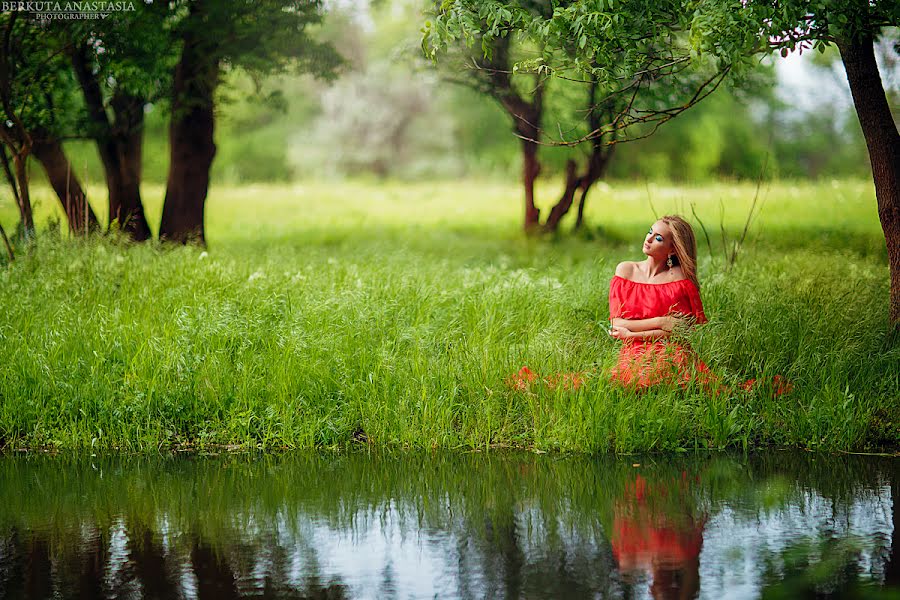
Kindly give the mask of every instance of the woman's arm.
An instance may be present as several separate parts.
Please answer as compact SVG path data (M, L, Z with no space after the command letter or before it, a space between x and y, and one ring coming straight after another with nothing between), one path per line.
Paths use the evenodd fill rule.
M614 325L611 336L617 339L640 339L649 340L665 338L670 336L672 332L661 329L652 329L640 331L635 331L629 330L624 327Z
M681 318L672 316L664 316L646 319L636 320L620 318L612 318L612 325L625 328L633 332L640 332L656 330L670 331L675 328Z

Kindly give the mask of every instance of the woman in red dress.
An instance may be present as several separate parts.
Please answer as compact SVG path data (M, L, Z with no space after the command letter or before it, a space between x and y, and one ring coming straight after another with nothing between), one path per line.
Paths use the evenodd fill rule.
M695 374L705 383L714 379L707 366L682 345L668 339L677 327L706 323L696 273L696 241L691 226L681 216L663 216L648 231L642 249L647 258L643 261L619 263L610 285L609 300L611 326L608 334L623 341L617 364L610 372L611 378L625 384L644 388L661 383L688 383Z
M717 376L685 345L671 339L673 332L707 321L701 300L696 272L696 239L689 223L680 216L668 215L655 222L648 231L642 248L646 258L642 261L619 263L610 284L609 299L610 321L609 335L623 342L616 365L609 372L611 379L628 386L644 388L663 383L686 385L693 380L717 391L721 389ZM567 373L546 378L551 388L561 384L568 389L578 389L585 381L582 373ZM538 375L525 366L512 380L512 387L525 390L529 383L538 379ZM776 395L790 390L790 384L776 377ZM750 389L755 383L752 379L740 387Z

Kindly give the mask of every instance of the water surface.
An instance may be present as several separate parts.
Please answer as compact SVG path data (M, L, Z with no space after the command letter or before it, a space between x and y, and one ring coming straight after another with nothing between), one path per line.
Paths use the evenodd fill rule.
M0 599L32 598L706 598L900 597L900 554L897 534L900 459L780 453L753 455L680 455L673 457L568 457L522 453L410 454L358 453L334 454L112 457L19 455L0 457Z

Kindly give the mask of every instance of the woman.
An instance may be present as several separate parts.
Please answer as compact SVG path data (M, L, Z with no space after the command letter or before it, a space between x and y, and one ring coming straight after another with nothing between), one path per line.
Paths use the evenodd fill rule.
M609 302L611 326L609 332L612 337L623 341L617 364L610 373L613 379L625 384L644 388L661 383L688 383L696 373L705 384L713 378L707 367L682 346L668 339L677 328L706 322L696 274L696 241L690 224L678 215L663 216L650 227L642 248L647 257L644 261L619 263L610 285Z
M685 346L671 339L673 332L707 321L700 296L696 270L696 240L690 224L679 215L667 215L655 222L648 231L642 248L646 258L642 261L619 263L610 284L609 300L610 322L609 335L623 342L617 363L609 372L612 379L626 385L645 388L662 383L686 385L692 380L719 390L718 378ZM561 384L568 389L581 387L585 381L581 373L568 373L549 377L546 382L552 387ZM539 377L527 367L523 367L510 383L515 389L524 389ZM790 390L790 385L776 377L776 395ZM740 386L749 390L755 382L751 380Z

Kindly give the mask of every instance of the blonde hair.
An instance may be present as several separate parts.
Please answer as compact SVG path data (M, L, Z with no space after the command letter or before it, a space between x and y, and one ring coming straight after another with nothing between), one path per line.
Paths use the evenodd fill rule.
M670 229L677 262L681 267L685 277L693 282L699 288L696 266L697 248L696 240L692 227L685 219L678 215L667 215L660 218Z

